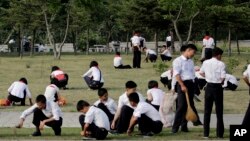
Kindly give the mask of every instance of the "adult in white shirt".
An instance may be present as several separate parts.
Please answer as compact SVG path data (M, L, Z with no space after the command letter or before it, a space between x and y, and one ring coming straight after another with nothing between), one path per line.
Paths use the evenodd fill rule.
M47 101L56 102L58 102L59 98L60 98L59 89L55 82L53 80L50 85L47 86L45 90L44 95L45 96Z
M150 61L151 62L156 62L157 58L157 55L155 51L151 49L149 49L145 47L144 46L143 50L146 54L145 62L146 61L147 63L149 59Z
M131 45L133 52L133 68L141 68L141 50L140 45L141 47L140 43L141 45L141 38L139 36L139 32L135 32L133 37L131 39Z
M89 87L91 89L96 90L100 88L104 85L104 81L103 76L101 72L101 71L98 66L98 62L94 61L91 61L90 65L90 69L84 74L82 76L84 79L86 83Z
M51 81L54 81L57 85L59 88L67 89L66 86L68 84L68 80L69 78L68 74L64 73L58 66L53 66L52 69L50 77Z
M163 45L162 49L161 58L163 62L168 61L170 61L172 58L171 51L170 53L169 47L168 47L165 45Z
M238 81L236 77L230 74L226 74L223 86L221 86L225 89L228 89L234 91L237 89L238 85Z
M205 138L209 137L210 123L210 118L212 110L213 104L215 101L215 108L217 119L217 137L219 138L223 138L224 131L223 112L223 89L222 85L224 80L226 76L225 65L221 60L223 52L220 48L214 48L213 51L213 58L208 60L204 61L202 66L200 70L201 75L205 77L207 84L205 92L205 96L204 123L204 136Z
M212 57L212 50L214 47L214 40L210 35L208 31L206 31L206 35L203 39L203 43L204 53L204 57L201 58L204 58L205 60L213 58Z
M116 54L113 61L114 67L117 69L130 69L133 68L129 65L123 65L122 58L120 54L120 52L116 52Z
M160 80L163 84L165 88L167 86L169 90L171 89L171 85L172 81L173 72L172 68L162 73L160 77Z
M112 129L116 129L116 132L119 133L126 133L129 126L130 119L134 111L134 108L129 102L128 96L132 93L137 91L136 90L137 85L136 83L132 81L127 81L125 85L126 89L126 92L119 97L118 101L118 105L117 110L115 114L114 119L112 122L111 127ZM140 99L140 101L145 101L145 100L141 94L137 92L138 95Z
M246 67L248 68L244 71L243 76L243 78L249 89L249 96L250 94L250 64ZM242 125L246 127L250 127L250 101L249 104L243 120Z
M164 99L164 94L163 90L159 89L158 86L158 82L154 80L152 80L148 82L148 88L149 90L147 92L147 99L146 101L150 103L155 109L159 111L160 105L162 101L163 97Z
M8 99L13 106L15 103L16 102L21 102L21 105L24 106L25 106L26 95L29 99L30 103L31 106L32 104L33 106L31 93L28 87L28 82L26 78L20 78L20 80L18 81L13 82L9 88L8 89L8 94L9 92Z
M87 102L83 100L79 100L77 104L77 110L82 113L84 114L79 116L79 121L82 128L81 134L82 136L96 138L97 140L101 140L105 139L108 134L108 132L110 129L110 123L107 115L100 109L94 106L89 106L91 105Z
M135 108L135 109L132 116L130 120L129 127L127 131L127 134L130 135L133 131L134 126L138 121L139 127L140 132L141 130L142 135L148 136L152 136L152 133L157 134L161 132L163 127L163 123L161 122L161 118L159 112L151 105L145 102L141 102L137 93L132 93L128 96L130 104Z
M20 123L15 127L20 128L22 128L24 122L27 116L28 116L33 113L34 113L33 118L33 122L32 122L35 126L36 127L36 131L31 135L33 136L41 136L41 130L43 130L45 125L46 125L52 128L53 129L56 136L60 136L61 134L61 128L63 119L62 118L62 114L61 110L58 105L55 102L47 101L44 95L38 95L36 98L36 102L34 105L23 112L20 117Z
M196 109L194 105L193 96L194 98L194 89L195 85L194 82L195 76L194 63L192 59L195 54L197 50L196 46L192 44L188 44L181 47L181 49L182 55L174 60L172 66L173 64L173 79L175 76L176 82L177 80L176 87L178 95L177 100L177 107L176 114L174 122L172 129L172 133L177 133L179 129L180 125L181 127L181 131L186 132L188 132L187 121L185 118L185 115L187 111L187 103L185 93L188 93L190 104L190 105L196 114L197 115L198 115Z
M117 109L117 105L115 101L111 98L108 96L108 92L107 89L103 88L100 88L98 91L99 100L98 100L93 104L97 107L101 109L105 112L109 119L110 123L113 121L115 113Z

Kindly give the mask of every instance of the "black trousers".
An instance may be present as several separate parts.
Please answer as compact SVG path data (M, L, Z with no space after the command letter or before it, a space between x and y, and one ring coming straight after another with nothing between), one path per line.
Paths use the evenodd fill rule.
M137 48L135 51L134 49L133 56L133 68L141 68L141 50L140 52Z
M133 68L129 65L121 65L117 67L114 68L117 69L129 69Z
M200 89L199 84L199 80L200 79L196 78L195 79L194 85L195 83L194 88L194 94L199 95L200 95Z
M167 84L168 89L170 90L172 86L171 87L172 83L171 85L172 79L168 80L168 77L161 77L160 80L163 84L165 87Z
M21 105L24 106L25 106L26 95L26 91L24 91L24 97L22 98L17 97L13 95L10 93L9 94L7 99L11 102L21 102Z
M202 90L207 83L205 79L198 79L198 82L200 90Z
M33 122L32 122L36 127L37 130L40 131L39 128L41 120L42 121L48 119L48 117L46 117L42 111L43 110L41 110L37 108L34 111ZM50 122L47 122L46 125L50 127L54 130L55 135L61 135L61 128L63 120L60 116L60 119L59 120L55 120Z
M187 110L187 103L185 93L181 91L181 87L177 82L176 86L178 95L177 100L177 106L176 113L173 126L172 129L173 132L177 132L180 126L182 130L187 130L187 121L185 117ZM196 114L198 116L197 111L194 105L193 96L194 98L194 84L193 80L186 80L188 81L184 81L184 85L187 87L188 91L189 98L190 104L191 107Z
M84 79L86 83L89 87L91 89L96 90L102 88L102 87L104 84L104 83L97 81L92 80L90 77L86 76L85 75Z
M212 57L212 48L205 48L205 57L206 61L207 59L211 59Z
M98 140L103 140L107 137L108 133L108 132L105 128L101 128L97 126L93 123L91 123L88 128L88 129L86 130L91 132L91 137L96 138ZM84 115L80 115L79 117L79 121L83 131L85 123L84 120L85 122L85 117Z
M129 126L130 120L133 114L134 111L135 110L130 107L125 105L121 108L121 113L119 118L116 124L116 126L117 124L116 129L118 133L123 133L127 132Z
M247 109L243 120L242 125L249 128L250 126L250 101Z
M150 53L146 59L147 63L149 58L150 62L156 62L157 58L157 55L151 54Z
M223 113L223 89L221 84L218 84L208 83L205 92L205 101L204 126L204 136L209 136L210 126L210 121L213 104L214 101L215 103L215 108L217 119L217 127L216 129L217 133L217 137L223 137L224 131Z
M144 114L143 113L139 119L138 117L139 130L143 133L145 133L154 132L152 133L157 134L161 132L163 127L163 125L161 121L154 121L150 118Z
M173 58L168 56L167 56L163 54L161 54L161 60L164 61L169 61Z
M66 86L68 83L69 76L67 74L63 74L65 75L65 79L63 80L59 80L55 78L51 78L51 81L54 81L59 88L63 88L66 87Z
M238 86L234 84L232 84L232 83L228 81L227 83L227 87L224 88L234 91L236 90Z
M147 98L146 101L146 102L153 106L158 112L160 107L159 105L155 105L151 103Z
M102 103L100 103L96 106L101 109L105 112L109 119L110 123L112 122L114 118L114 114L111 113L107 107L108 106L106 106Z

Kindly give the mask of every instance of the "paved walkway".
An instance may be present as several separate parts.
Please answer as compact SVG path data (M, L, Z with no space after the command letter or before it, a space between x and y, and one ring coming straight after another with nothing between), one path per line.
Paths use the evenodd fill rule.
M19 119L21 112L0 112L0 127L14 127L19 121ZM80 125L78 119L80 113L68 112L64 112L63 115L63 127L80 127ZM225 128L229 128L229 125L240 124L242 122L244 115L240 114L225 114L224 117L224 122ZM34 125L32 123L32 119L33 115L29 115L31 116L28 116L24 124L24 127L29 128L34 127ZM212 114L211 119L211 123L210 127L212 128L216 128L216 115L214 114ZM203 114L199 114L202 122L203 120L204 115ZM189 122L189 127L193 127L192 123Z

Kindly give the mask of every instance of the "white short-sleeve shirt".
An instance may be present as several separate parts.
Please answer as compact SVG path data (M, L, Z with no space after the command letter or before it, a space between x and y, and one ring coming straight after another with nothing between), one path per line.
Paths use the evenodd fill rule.
M243 76L249 79L247 80L250 80L250 63L245 71L244 70Z
M96 81L104 82L103 76L100 69L98 67L94 67L94 66L90 68L83 76L93 77L93 80Z
M214 39L211 37L206 38L206 36L203 40L203 46L206 48L212 48L213 50L214 46Z
M153 99L151 102L151 104L155 105L160 106L161 102L164 97L164 91L160 90L162 89L156 88L151 88L153 89L149 89L147 92L147 95L151 95Z
M142 114L144 114L148 117L154 121L161 121L160 115L158 111L151 105L149 103L143 102L139 102L133 113L133 117L134 116L138 118L140 118Z
M166 49L160 54L167 56L167 57L171 57L172 56L170 51L167 49Z
M108 100L102 103L109 109L107 110L109 110L111 114L115 114L115 113L117 109L117 105L115 101L111 98L108 98ZM99 102L100 104L101 102L102 101L98 100L93 104L96 106L98 106Z
M117 67L123 64L122 62L122 58L119 56L115 56L113 62L114 67Z
M156 55L156 52L155 51L151 49L147 49L146 51L146 55Z
M238 82L236 77L230 74L226 74L224 82L223 87L227 87L227 83L229 82L236 85L237 86L238 86Z
M168 70L166 71L161 74L161 77L167 77L169 81L170 79L171 81L172 77L171 70Z
M132 107L130 103L126 92L120 96L118 100L118 108L122 108L125 104L126 105L134 109L134 107ZM140 99L140 101L145 101L144 97L139 93L137 92L138 95Z
M84 122L89 124L93 123L97 126L101 128L104 128L109 131L110 129L110 123L107 115L100 109L96 107L92 106L91 105L88 111L85 115L85 120Z
M47 86L45 91L44 95L46 98L46 100L54 102L55 100L55 95L58 94L59 94L59 89L56 85L52 84L51 84Z
M29 89L27 85L23 82L19 81L15 81L15 83L14 81L8 89L8 92L12 95L20 98L24 98L24 92L26 92L26 96L30 98L31 98L31 94Z
M140 37L135 35L135 36L132 37L131 40L133 46L138 46L139 47L140 46L140 42L141 38Z

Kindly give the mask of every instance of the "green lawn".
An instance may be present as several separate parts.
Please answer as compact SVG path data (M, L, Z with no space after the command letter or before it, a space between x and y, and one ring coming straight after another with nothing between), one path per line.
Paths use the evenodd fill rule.
M58 137L55 137L52 130L53 129L47 128L42 132L42 136L40 137L33 137L29 134L33 133L34 129L28 128L16 129L16 131L15 132L13 128L0 128L0 139L15 140L27 139L30 140L79 140L81 139L80 132L80 128L63 128L62 132L62 136ZM164 129L164 131L159 134L152 137L145 138L145 137L134 135L139 132L135 132L133 136L127 136L126 134L114 135L109 134L107 138L107 140L203 140L203 130L200 128L192 128L189 133L180 132L176 134L171 134L170 129ZM217 140L216 135L215 129L211 129L210 138L210 139ZM227 140L229 139L229 130L226 130L224 135L224 139Z

